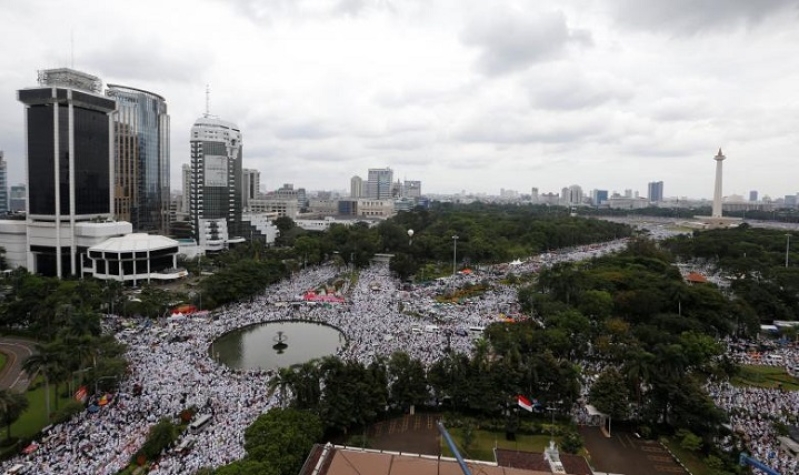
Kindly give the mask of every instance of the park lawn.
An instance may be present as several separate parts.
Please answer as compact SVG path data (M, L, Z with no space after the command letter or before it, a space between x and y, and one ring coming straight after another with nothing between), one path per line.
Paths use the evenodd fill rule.
M506 441L504 432L495 432L483 430L474 430L472 448L466 453L462 450L463 442L463 431L459 428L448 429L455 443L461 451L464 458L476 460L495 461L493 451L495 445L499 448L529 452L543 452L548 445L550 439L550 435L536 435L516 434L516 441ZM454 457L442 436L441 443L441 456ZM555 442L559 442L557 436Z
M673 438L663 438L661 440L672 452L688 469L692 475L713 475L713 470L705 464L704 460L695 453L685 450L679 445L679 441Z
M1 352L0 353L0 373L5 368L8 358L6 354Z
M768 388L772 389L776 388L781 384L783 389L788 390L799 390L799 379L788 374L784 367L759 365L743 365L740 374L732 379L731 383L736 386L745 386L761 388Z
M46 409L45 387L43 383L35 389L27 391L26 394L29 403L29 407L11 427L11 433L12 437L29 437L34 435L48 424ZM50 396L51 411L55 413L55 385L50 385L51 398ZM70 401L70 397L63 397L59 399L59 408L62 407ZM3 426L1 439L5 439L7 432ZM31 388L40 382L39 377L32 385ZM59 389L63 390L63 384Z

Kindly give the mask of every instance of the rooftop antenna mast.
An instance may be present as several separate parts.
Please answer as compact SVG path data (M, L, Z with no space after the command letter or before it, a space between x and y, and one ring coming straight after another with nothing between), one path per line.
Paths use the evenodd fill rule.
M210 115L210 86L208 83L206 86L206 103L205 118L208 118Z

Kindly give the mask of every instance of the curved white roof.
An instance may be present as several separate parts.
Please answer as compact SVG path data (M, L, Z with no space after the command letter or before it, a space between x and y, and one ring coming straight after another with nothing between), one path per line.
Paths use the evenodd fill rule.
M89 248L90 251L107 252L120 252L153 251L173 247L177 248L179 245L178 241L169 238L164 236L141 233L132 233L124 236L111 238L96 245Z

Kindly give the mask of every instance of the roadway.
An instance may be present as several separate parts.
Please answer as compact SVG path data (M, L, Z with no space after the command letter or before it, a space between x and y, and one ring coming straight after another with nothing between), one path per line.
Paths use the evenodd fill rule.
M34 353L35 343L32 341L17 337L0 337L0 352L4 353L7 357L6 364L0 373L0 389L7 389L12 388L21 392L25 391L30 383L28 376L22 369L22 365L26 358Z

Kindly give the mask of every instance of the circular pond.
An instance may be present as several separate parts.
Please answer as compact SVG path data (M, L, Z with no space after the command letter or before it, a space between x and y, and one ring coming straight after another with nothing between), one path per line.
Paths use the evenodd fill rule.
M234 369L275 369L304 363L313 359L336 354L337 350L346 345L346 339L343 333L331 326L317 323L294 321L284 321L280 322L268 322L249 326L229 332L216 340L211 346L210 350L213 358Z

